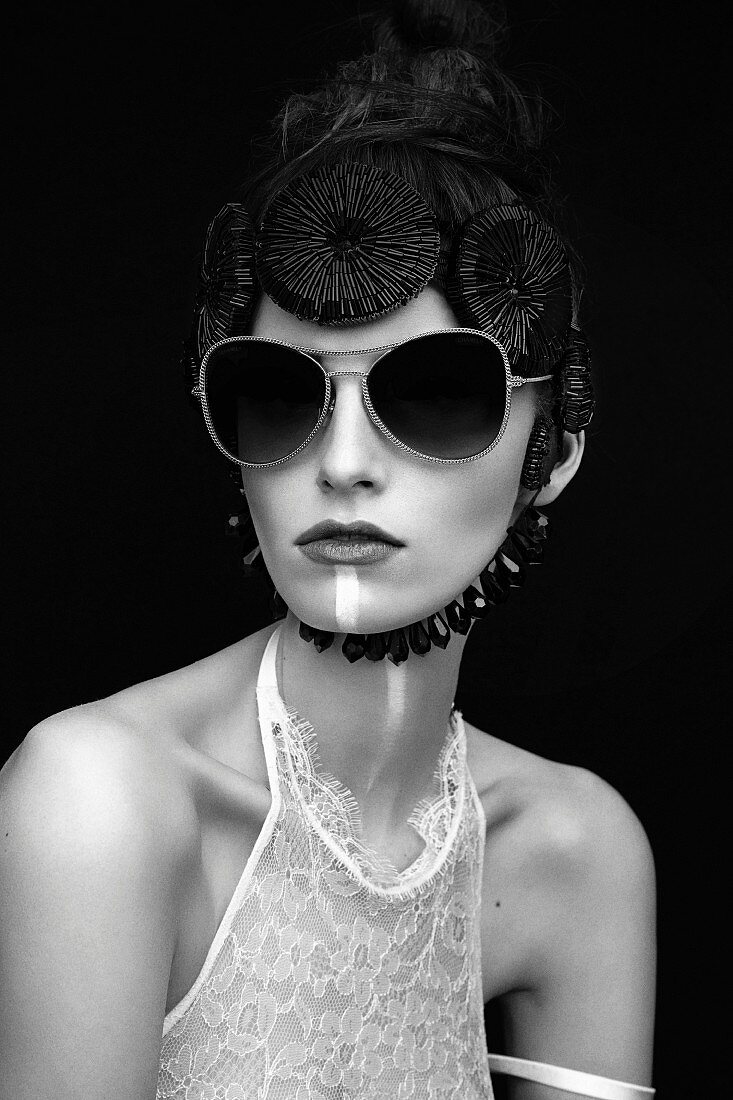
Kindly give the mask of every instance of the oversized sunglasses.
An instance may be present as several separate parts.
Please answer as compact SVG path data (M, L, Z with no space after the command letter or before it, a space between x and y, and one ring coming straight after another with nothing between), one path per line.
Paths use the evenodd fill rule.
M488 454L501 438L509 418L512 390L526 382L550 380L551 374L529 379L513 376L506 351L492 334L469 328L453 328L427 332L393 345L350 351L322 351L255 336L239 336L222 339L208 349L201 363L198 385L191 392L200 399L207 427L214 443L227 458L243 467L262 468L282 464L295 456L309 444L336 405L331 378L345 375L360 376L364 403L372 422L394 445L422 459L442 463L469 462ZM350 356L379 353L367 371L327 370L315 356Z

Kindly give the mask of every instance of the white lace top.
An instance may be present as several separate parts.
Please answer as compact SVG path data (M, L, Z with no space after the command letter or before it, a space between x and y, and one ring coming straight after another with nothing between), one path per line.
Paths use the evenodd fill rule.
M165 1018L156 1100L343 1100L347 1098L492 1100L483 1016L479 927L485 822L483 811L466 763L466 737L461 715L454 709L438 763L435 795L418 804L409 820L426 843L417 860L400 872L359 840L358 808L349 792L318 770L313 730L285 709L276 682L277 628L268 643L260 669L257 691L261 731L273 801L267 818L194 986Z

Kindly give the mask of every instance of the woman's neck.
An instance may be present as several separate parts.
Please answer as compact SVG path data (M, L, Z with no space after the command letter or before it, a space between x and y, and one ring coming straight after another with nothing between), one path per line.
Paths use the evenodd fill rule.
M313 725L321 770L332 774L350 789L359 804L364 827L381 831L405 821L414 806L429 791L440 750L446 738L451 707L454 697L466 637L454 634L444 652L435 648L423 656L412 655L398 667L386 659L373 663L364 658L351 665L341 653L342 636L337 635L331 648L321 653L298 636L299 622L290 611L283 623L278 662L278 682L285 705Z

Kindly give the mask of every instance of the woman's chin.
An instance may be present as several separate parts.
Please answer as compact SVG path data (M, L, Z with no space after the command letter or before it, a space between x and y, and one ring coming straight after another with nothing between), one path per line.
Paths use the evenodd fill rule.
M326 611L322 605L318 607L308 601L288 603L289 609L296 618L314 628L338 634L359 634L382 633L401 628L418 621L423 621L450 602L455 597L450 597L442 602L436 601L423 606L396 605L392 603L389 607L375 608L354 613L348 608L343 609L338 615L331 611Z
M426 619L455 600L472 581L474 574L471 562L466 572L470 580L457 574L453 580L444 575L433 579L438 583L428 584L426 576L421 576L419 585L399 582L375 583L376 578L364 577L356 569L343 569L325 578L308 578L306 583L293 583L293 576L284 575L282 586L273 578L279 593L295 617L313 628L339 634L358 634L381 633L400 628Z
M374 615L351 617L329 615L321 609L304 607L301 612L290 606L291 611L296 618L316 629L331 632L335 634L365 634L386 632L398 628L415 621L415 616L409 618L407 612L404 617L398 614L384 615Z

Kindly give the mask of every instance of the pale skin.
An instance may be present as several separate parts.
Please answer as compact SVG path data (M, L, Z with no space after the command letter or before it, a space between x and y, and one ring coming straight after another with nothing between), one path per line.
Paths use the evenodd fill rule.
M192 665L52 717L33 729L0 774L0 1045L3 1067L0 1095L20 1100L106 1100L109 1096L153 1100L163 1017L191 988L271 804L254 688L270 627ZM467 723L469 765L487 817L482 917L484 999L500 999L511 1054L640 1084L650 1082L655 972L655 892L652 856L642 826L621 796L594 774L527 753ZM515 390L506 436L487 457L462 466L436 468L399 451L376 430L363 407L359 377L334 378L337 400L332 417L297 459L269 471L245 471L244 482L268 566L289 607L308 622L336 613L334 569L304 561L293 539L320 519L371 520L406 543L392 569L359 577L357 609L363 630L414 620L451 599L479 575L529 494L518 483L534 412L532 385ZM429 787L455 691L466 639L454 635L448 648L394 668L389 662L348 664L336 648L321 655L299 639L293 613L285 621L278 672L282 696L316 729L321 765L350 787L360 806L364 839L402 868L415 858L422 844L405 819ZM327 369L344 368L328 351L374 347L457 322L441 293L431 286L400 310L351 329L326 329L298 320L263 297L256 312L252 333L320 349ZM585 441L570 434L537 505L550 505L578 470ZM509 1087L514 1100L547 1100L571 1094L518 1080ZM374 355L349 357L350 370L367 370ZM592 737L592 715L583 718Z

